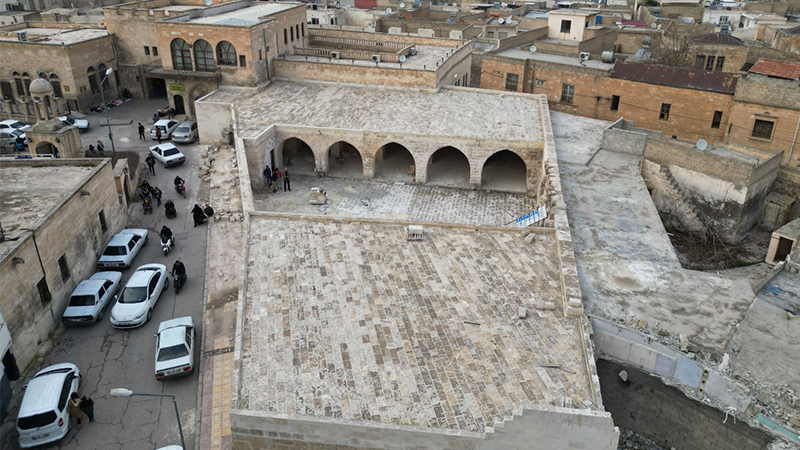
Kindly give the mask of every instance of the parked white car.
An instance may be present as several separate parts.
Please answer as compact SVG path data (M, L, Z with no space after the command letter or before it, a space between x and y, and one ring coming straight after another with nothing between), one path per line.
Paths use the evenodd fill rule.
M156 141L156 128L161 128L161 136L162 140L169 140L172 134L180 123L177 120L163 119L157 121L153 126L150 131L151 138Z
M69 126L74 126L78 129L81 134L89 129L89 124L88 120L82 119L74 119L68 116L59 116L58 119L61 120L64 125Z
M31 126L16 120L4 120L0 122L0 130L9 130L7 131L16 130L25 131L30 130Z
M188 316L165 321L160 324L156 338L155 365L155 376L158 381L190 374L194 371L194 351L195 331L192 316Z
M41 369L26 386L16 423L16 427L19 434L19 445L23 448L28 448L54 442L64 438L69 431L70 419L67 409L67 403L72 392L77 392L81 384L81 378L80 371L77 366L71 363L60 363Z
M180 143L191 143L195 141L198 137L198 127L197 122L193 121L188 121L180 123L172 135L172 141Z
M169 167L182 164L185 162L185 156L173 143L163 143L150 147L150 153L154 156L156 160L160 161L165 167Z
M161 264L146 264L137 268L118 297L117 302L112 309L110 321L114 328L134 328L142 325L151 319L153 309L161 294L169 285L169 278L167 274L167 268Z
M104 250L98 262L99 268L127 268L131 266L133 260L143 246L147 245L149 240L148 235L149 233L147 229L124 229L119 233L112 237L110 241Z
M119 290L121 286L122 273L113 271L95 273L87 280L82 281L72 293L67 307L62 317L62 323L66 325L92 324L103 319L106 306L110 303L112 298Z
M7 130L0 130L0 149L11 148L15 148L16 140L20 137L24 140L26 139L26 135L24 132L17 130Z

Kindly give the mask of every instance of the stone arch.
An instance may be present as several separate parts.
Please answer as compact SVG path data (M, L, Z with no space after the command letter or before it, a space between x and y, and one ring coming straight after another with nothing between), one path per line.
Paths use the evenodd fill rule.
M40 155L48 155L46 154L54 155L54 152L52 143L45 141L41 141L36 144L35 154Z
M193 43L193 49L195 61L195 67L197 71L208 72L213 72L216 68L216 64L214 56L214 51L211 45L206 40L200 39Z
M412 153L404 146L396 142L390 142L379 148L374 157L374 178L383 180L398 181L415 181L415 176L416 162Z
M216 45L217 63L220 65L235 66L238 64L237 59L236 49L230 42L226 41L221 41Z
M291 137L284 140L279 147L279 157L274 164L280 164L282 161L284 166L290 166L290 170L293 174L313 176L317 174L317 163L315 155L312 149L306 142L299 138L295 137Z
M527 192L528 168L523 158L518 154L512 150L504 149L491 154L483 163L481 177L481 188L498 191L509 192L519 192L523 193Z
M470 162L466 154L462 151L455 147L449 146L445 146L432 153L427 162L426 183L430 184L462 188L470 188Z
M363 158L360 151L354 146L348 142L344 141L338 141L328 147L325 157L327 161L327 175L336 177L356 179L362 179L364 175L364 165Z
M174 70L186 70L190 71L193 70L192 65L191 48L187 42L181 38L177 38L172 41L170 45L172 61Z

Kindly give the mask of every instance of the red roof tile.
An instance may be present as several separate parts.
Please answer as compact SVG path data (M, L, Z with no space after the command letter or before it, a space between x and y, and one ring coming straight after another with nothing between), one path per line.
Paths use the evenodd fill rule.
M794 80L800 79L800 64L784 61L761 58L750 68L749 72L779 78Z

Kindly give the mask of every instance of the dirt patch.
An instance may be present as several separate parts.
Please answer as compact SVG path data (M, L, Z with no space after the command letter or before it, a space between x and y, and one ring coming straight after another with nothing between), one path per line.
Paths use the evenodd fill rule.
M716 236L711 234L701 235L694 235L672 229L667 229L671 241L682 267L692 270L714 270L729 269L757 264L764 261L770 240L771 233L756 229L749 232L736 244L727 244L723 242Z

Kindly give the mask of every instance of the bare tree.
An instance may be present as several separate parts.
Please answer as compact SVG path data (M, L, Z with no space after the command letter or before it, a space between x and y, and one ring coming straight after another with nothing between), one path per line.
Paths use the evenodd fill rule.
M656 63L665 65L688 68L693 66L691 43L698 37L708 31L696 23L684 23L673 19L666 27L658 44L654 49L653 54L653 58Z

